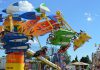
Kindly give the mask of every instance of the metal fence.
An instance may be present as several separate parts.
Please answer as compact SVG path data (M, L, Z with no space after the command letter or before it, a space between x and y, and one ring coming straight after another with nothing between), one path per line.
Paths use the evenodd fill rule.
M25 70L42 70L41 67L41 62L36 62L38 61L34 62L36 61L32 62L26 62L25 65Z

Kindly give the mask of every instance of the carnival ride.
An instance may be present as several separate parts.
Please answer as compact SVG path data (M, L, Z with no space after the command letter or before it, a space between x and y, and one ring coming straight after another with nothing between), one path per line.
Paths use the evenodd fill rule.
M50 33L46 43L49 44L61 46L57 53L61 53L65 52L70 46L72 42L74 46L74 50L75 50L81 46L87 41L91 38L88 34L82 31L78 32L74 31L64 19L61 12L59 11L57 11L55 15L45 15L47 14L45 13L50 11L48 7L43 3L39 6L41 7L34 9L38 12L34 12L33 10L20 10L20 7L18 7L20 3L29 2L27 1L21 1L10 5L6 10L2 10L9 15L7 17L3 18L1 13L0 16L0 22L4 22L3 23L0 27L0 35L1 43L3 47L4 50L5 48L6 58L6 70L24 70L24 55L26 52L30 55L36 58L57 69L57 70L61 70L61 68L55 64L49 61L43 57L41 56L45 55L46 51L46 50L39 52L37 51L36 53L32 51L29 50L29 43L27 43L27 42L35 37L36 37L37 40L40 46L41 49L42 47L38 38L38 36L42 36L48 33ZM16 12L20 12L22 11L26 12L22 14L16 14ZM22 20L21 18L25 19L27 21ZM36 54L38 56L33 56ZM24 7L23 4L22 7Z

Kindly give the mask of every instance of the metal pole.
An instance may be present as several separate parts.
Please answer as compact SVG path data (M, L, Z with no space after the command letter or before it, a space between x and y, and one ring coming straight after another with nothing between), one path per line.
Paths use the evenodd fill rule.
M10 23L10 31L13 32L14 26L13 25L13 21L11 13L8 17L9 17Z
M36 38L39 44L40 48L42 48L42 47L38 38L38 36L36 36Z

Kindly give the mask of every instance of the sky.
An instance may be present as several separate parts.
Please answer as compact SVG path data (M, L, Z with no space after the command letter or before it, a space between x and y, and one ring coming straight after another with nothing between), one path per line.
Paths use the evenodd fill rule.
M92 52L95 52L97 48L97 47L94 46L95 43L100 44L100 22L99 24L100 20L100 0L27 0L32 3L35 8L37 8L41 3L45 3L49 8L52 11L48 14L55 14L56 11L59 10L61 11L65 19L68 23L75 31L79 32L81 30L85 31L88 34L93 38L88 41L90 42L87 42L81 47L75 51L73 50L73 46L72 46L67 50L69 55L71 55L71 60L73 60L76 56L77 54L79 60L82 56L90 55L88 56L91 57ZM9 4L15 3L16 2L21 0L0 0L0 13L4 14L5 16L5 14L1 12L1 11L9 6ZM47 44L45 44L46 39L48 36L48 34L47 34L44 36L39 37L39 39L41 43L43 46ZM39 46L35 45L36 46L32 47L33 51L35 48L35 47L39 48ZM4 55L4 51L0 51L0 53L3 53L1 54L0 55L0 56ZM49 44L48 46L50 46Z

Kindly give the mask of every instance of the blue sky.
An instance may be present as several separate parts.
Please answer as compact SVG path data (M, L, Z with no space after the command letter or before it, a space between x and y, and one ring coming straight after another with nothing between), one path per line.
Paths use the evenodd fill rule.
M55 14L56 11L59 10L62 12L65 19L69 24L75 31L79 32L79 30L82 30L89 34L92 38L92 39L88 41L90 42L87 42L80 48L75 51L74 51L72 46L68 49L68 53L70 54L72 59L74 59L76 55L77 55L79 59L83 56L89 55L91 57L92 52L95 52L97 48L98 47L94 47L95 42L96 43L99 44L100 42L99 43L100 39L100 22L99 24L100 20L100 0L27 0L32 3L35 8L36 8L41 4L39 3L44 3L48 6L51 11L49 14ZM4 9L7 8L8 5L15 2L19 1L21 0L0 0L0 13L3 13L1 12L3 8ZM48 35L46 35L44 36L39 38L41 42L42 45L45 45L45 41ZM3 55L5 54L1 54L1 56ZM0 53L2 52L1 50ZM44 42L43 40L44 38Z

